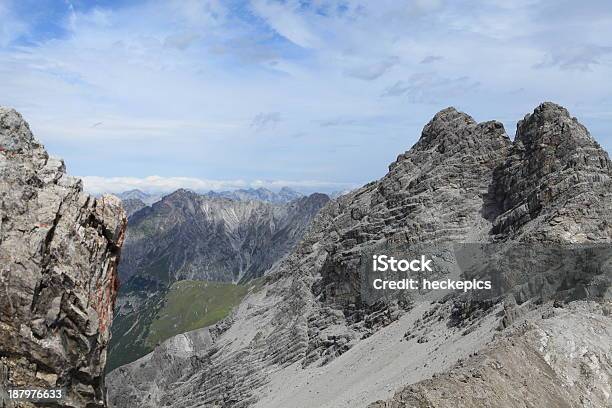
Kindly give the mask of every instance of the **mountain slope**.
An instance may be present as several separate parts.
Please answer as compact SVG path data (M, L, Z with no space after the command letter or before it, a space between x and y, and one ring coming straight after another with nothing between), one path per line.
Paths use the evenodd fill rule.
M583 127L559 106L546 102L519 124L517 138L513 144L499 122L476 123L472 118L451 108L440 111L425 127L418 143L391 164L385 177L331 201L318 215L301 243L266 275L262 289L249 294L230 317L216 325L170 339L141 360L113 371L109 376L110 406L125 407L137 400L138 406L205 407L357 407L394 396L392 391L452 369L458 361L480 352L500 331L509 333L521 315L537 314L552 301L563 302L586 298L590 306L609 296L611 259L607 249L612 240L612 227L607 222L612 214L612 168L609 158ZM493 251L484 257L506 265L513 246L537 253L537 245L580 244L603 244L603 261L587 274L580 269L558 270L553 263L526 275L531 257L495 277L498 287L480 297L462 292L423 292L372 298L363 267L375 251L399 250L405 253L428 253L444 266L439 272L445 278L462 272L457 244L471 242L492 245ZM384 406L405 406L401 396ZM596 385L609 391L609 385L597 379ZM576 387L573 397L580 398L584 390ZM579 182L577 190L569 187L572 180ZM598 346L586 344L597 354ZM569 252L569 259L582 260ZM610 376L608 365L602 371ZM608 331L603 340L610 342ZM592 252L588 247L581 256Z
M315 194L283 204L273 204L261 201L240 201L224 198L212 198L184 190L179 190L148 207L144 208L130 216L127 237L119 270L122 283L115 313L116 324L113 328L113 338L109 346L109 369L131 362L150 352L157 343L173 335L214 323L227 316L230 310L226 308L216 311L203 307L197 311L199 318L193 320L187 312L173 322L172 327L165 327L158 336L155 329L163 325L163 310L172 300L173 289L186 281L208 281L209 285L218 286L218 295L234 300L231 305L237 304L246 293L246 286L233 283L252 281L290 251L299 240L318 211L330 199L325 195ZM183 292L184 302L199 305L203 297L216 293L209 290Z
M250 287L254 287L254 281L249 285L200 281L179 281L174 283L167 289L144 296L140 294L127 294L119 297L112 330L113 338L109 345L107 369L109 371L135 360L149 353L160 343L173 336L214 324L227 316L246 294Z
M314 194L283 205L276 205L260 201L238 201L222 198L210 198L185 190L179 190L164 197L158 202L138 212L131 217L120 269L120 276L127 290L149 287L164 287L177 280L205 280L221 282L235 282L258 277L276 261L291 249L300 238L320 208L329 200L326 195Z
M610 340L612 333L609 314L611 310L592 302L574 302L563 308L555 307L549 304L530 312L510 327L507 331L477 353L462 360L445 373L403 388L387 401L377 401L368 408L397 408L428 407L452 408L456 407L477 408L485 406L506 407L530 406L535 407L610 407L610 374L612 370L612 360L610 356Z

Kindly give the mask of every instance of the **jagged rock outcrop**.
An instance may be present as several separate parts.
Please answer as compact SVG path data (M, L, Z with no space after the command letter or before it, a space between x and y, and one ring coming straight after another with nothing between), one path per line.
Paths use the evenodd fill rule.
M401 155L389 167L389 173L380 180L339 198L328 214L334 219L325 227L328 231L321 231L328 255L321 273L321 282L315 286L315 295L321 294L326 303L339 304L351 308L361 303L360 275L354 273L364 251L382 241L385 245L398 246L412 245L422 242L482 241L491 228L491 218L482 212L483 203L491 200L488 188L495 169L502 164L511 144L502 124L495 121L476 123L471 117L451 107L438 113L424 128L420 140L407 152ZM333 239L327 238L328 233Z
M593 138L585 127L572 117L566 109L552 103L544 103L518 123L516 138L511 151L503 166L497 170L492 188L495 192L498 215L494 224L494 233L511 235L524 241L545 239L562 242L573 242L596 241L609 238L612 227L609 220L610 208L612 164L607 154ZM579 218L581 223L571 222Z
M596 317L598 302L609 302L612 262L604 256L593 272L555 283L554 270L534 271L535 276L520 274L500 278L507 292L526 285L518 300L498 293L485 299L472 299L460 293L430 292L406 298L392 297L372 302L364 291L363 260L377 248L428 249L449 265L457 264L453 244L471 242L496 245L503 250L516 244L587 244L610 245L612 230L606 221L612 218L612 173L609 157L562 107L546 102L519 124L516 140L512 143L499 122L476 123L472 118L451 108L440 111L424 129L420 139L413 148L398 157L385 177L331 201L314 220L308 233L291 254L267 272L264 287L249 294L229 319L197 333L210 335L210 340L179 354L172 339L141 360L113 371L109 376L111 406L118 407L138 406L201 407L357 407L392 397L393 391L452 369L459 359L468 359L525 316L537 316L552 303L588 299L589 317L605 327L602 344L583 343L580 356L601 355L602 345L610 344L609 315ZM609 362L602 361L594 387L603 388L597 399L611 394ZM569 398L562 394L552 406L567 406L585 396L588 388L576 387ZM520 363L533 366L533 374L548 369L538 361L516 355ZM579 320L571 308L551 333L562 332L564 321ZM597 279L597 292L572 291L566 285L579 284L586 289ZM378 406L409 406L396 399ZM540 390L554 390L562 383L543 384ZM572 179L579 184L579 190L566 188ZM520 347L506 356L511 360ZM569 291L572 297L560 296Z
M96 198L83 194L81 180L67 176L63 161L49 156L42 145L33 137L27 124L17 112L10 109L0 107L0 407L31 406L27 402L16 405L4 399L4 391L10 387L47 389L64 388L66 397L53 406L72 407L106 407L103 375L115 299L118 287L117 266L127 222L118 198L111 196Z

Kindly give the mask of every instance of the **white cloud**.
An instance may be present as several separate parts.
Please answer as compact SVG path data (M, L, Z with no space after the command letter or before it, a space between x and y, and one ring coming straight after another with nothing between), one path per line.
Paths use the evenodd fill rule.
M306 48L314 48L320 45L320 41L299 13L295 12L295 7L292 3L286 4L268 0L256 0L252 2L252 7L255 13L262 17L269 25L273 29L280 35L297 45Z
M443 60L443 57L439 56L431 55L429 55L422 59L421 64L430 64L439 61Z
M415 73L406 81L398 81L384 90L382 94L383 97L395 97L404 96L413 102L422 103L439 103L458 96L465 100L469 93L474 91L478 88L479 83L466 76L455 78L451 78L441 77L432 72Z
M365 80L373 80L379 78L393 67L399 63L399 58L396 56L392 56L382 61L372 64L356 66L349 68L345 71L346 75L360 79Z
M9 7L9 3L0 2L0 47L6 47L13 41L29 31L28 30L27 24L14 14Z
M587 118L587 126L605 127L601 116L588 113L610 111L612 63L608 47L612 47L612 12L606 2L581 4L564 1L562 8L556 1L472 2L468 8L463 2L336 0L314 2L254 0L246 5L213 0L123 2L122 6L83 8L83 2L74 2L74 10L53 23L64 24L61 36L36 35L36 22L45 17L44 5L29 14L10 7L19 2L0 1L0 75L1 103L17 107L52 153L64 157L71 172L81 174L141 176L146 174L204 176L214 179L335 180L365 183L385 174L389 162L416 141L423 125L440 109L452 103L479 119L509 118L516 121L544 99L563 103L576 115ZM262 125L274 131L256 132ZM14 41L25 35L29 41Z
M543 68L558 67L564 70L570 70L587 71L591 70L594 66L599 65L608 57L612 54L612 46L583 45L576 47L565 47L548 54L542 62L534 66L537 68ZM612 58L608 58L608 62L612 62Z
M192 33L186 32L188 33L173 34L168 36L164 41L164 45L167 47L176 48L182 51L189 47L193 43L198 39L199 39L199 35L196 33Z
M263 113L263 112L256 115L253 119L251 123L250 127L257 131L261 131L267 129L274 128L281 120L281 114L278 112L273 112Z

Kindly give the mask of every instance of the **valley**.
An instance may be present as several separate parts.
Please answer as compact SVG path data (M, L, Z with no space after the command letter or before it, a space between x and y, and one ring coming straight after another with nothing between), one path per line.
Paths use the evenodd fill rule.
M138 199L142 204L141 208L130 215L126 240L119 268L120 287L108 357L107 372L136 360L150 352L160 343L173 336L214 324L226 317L248 292L258 285L264 272L291 250L301 238L319 209L330 200L324 193L303 196L286 188L277 193L263 189L200 194L182 189L161 197L137 191L119 194L128 204Z

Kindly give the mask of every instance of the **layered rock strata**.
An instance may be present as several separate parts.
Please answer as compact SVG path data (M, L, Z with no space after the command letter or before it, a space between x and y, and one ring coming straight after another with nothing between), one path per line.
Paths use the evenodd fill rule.
M27 124L17 112L11 109L0 108L0 395L9 388L63 389L64 397L52 406L73 407L106 407L103 375L116 295L118 287L117 267L126 229L126 217L118 199L112 196L95 198L83 193L81 181L67 175L63 160L48 155L44 148L33 136ZM0 405L11 407L13 403L5 399ZM32 406L24 401L16 406Z
M554 271L546 269L541 277L518 274L504 278L506 293L525 285L518 299L509 293L481 301L455 293L428 293L414 297L371 302L363 296L362 256L378 248L434 248L448 264L457 263L450 249L457 243L494 244L503 249L507 245L609 245L612 241L612 166L608 156L584 128L560 106L545 102L519 123L515 142L511 141L498 121L480 123L450 107L438 113L425 127L419 141L390 165L387 176L330 202L318 214L304 238L291 254L272 267L262 288L249 294L231 317L214 326L188 335L192 337L203 336L208 340L182 348L175 337L146 357L110 373L111 406L174 407L357 407L381 400L377 406L408 407L414 401L428 405L429 396L392 397L394 390L452 370L459 359L470 359L501 333L511 334L522 316L541 316L541 306L587 299L588 320L609 345L609 316L600 310L610 298L610 263L603 262L594 273L565 280L565 284L599 288L596 292L575 291L555 281ZM557 371L552 362L528 351L515 357L535 373ZM609 393L610 364L603 362L594 386L602 388L594 407ZM586 398L587 388L575 387L551 406L570 406L575 401ZM578 312L570 307L549 331L554 339L563 329L564 322L576 321ZM585 342L581 355L601 355L602 345ZM553 391L570 383L542 384L536 392ZM494 386L513 387L517 384L500 376ZM505 359L511 360L521 347L509 348ZM460 390L451 384L446 386L456 397ZM534 396L533 401L550 402Z

